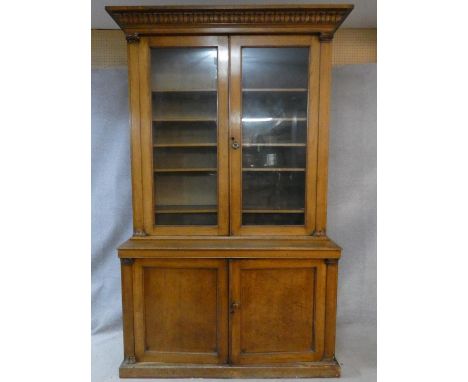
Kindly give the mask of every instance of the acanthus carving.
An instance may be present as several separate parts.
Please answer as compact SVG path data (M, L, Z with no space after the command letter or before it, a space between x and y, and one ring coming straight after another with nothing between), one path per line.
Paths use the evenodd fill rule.
M110 12L113 17L121 27L139 26L143 25L158 24L169 25L173 24L192 25L206 24L231 25L237 24L258 25L266 24L271 25L339 25L349 13L351 9L258 9L224 10L209 9L201 10L168 10L148 9L150 10L128 11L124 11L114 10Z
M315 231L313 234L313 236L318 237L324 237L326 236L326 232L323 230L318 230L320 231Z
M139 37L138 33L128 33L130 34L126 34L126 39L128 43L135 43L140 41L140 37Z
M134 230L133 236L139 237L143 237L147 236L147 233L143 230L139 229L135 229L137 230Z
M320 41L323 42L331 42L333 38L334 37L332 33L320 33L319 38Z
M121 259L121 264L124 265L133 265L134 263L134 259L132 258L121 258L120 261Z

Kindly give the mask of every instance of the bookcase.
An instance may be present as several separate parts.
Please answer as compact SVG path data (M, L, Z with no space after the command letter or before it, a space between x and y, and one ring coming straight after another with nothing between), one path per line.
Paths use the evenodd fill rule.
M124 343L124 360L120 368L120 377L337 377L341 369L335 358L335 332L338 264L342 249L326 235L328 141L332 38L336 30L352 10L352 5L314 5L285 6L204 6L106 7L107 11L125 33L128 44L128 54L134 235L117 249L121 260Z

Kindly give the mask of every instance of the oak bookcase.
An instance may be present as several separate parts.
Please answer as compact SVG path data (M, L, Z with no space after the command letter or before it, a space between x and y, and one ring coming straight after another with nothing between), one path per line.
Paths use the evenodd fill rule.
M352 10L352 5L315 5L286 6L106 7L108 12L126 34L128 53L134 235L117 249L121 260L124 340L124 360L120 368L120 377L337 377L341 368L335 358L335 333L338 261L342 250L326 236L328 141L332 39L336 30Z

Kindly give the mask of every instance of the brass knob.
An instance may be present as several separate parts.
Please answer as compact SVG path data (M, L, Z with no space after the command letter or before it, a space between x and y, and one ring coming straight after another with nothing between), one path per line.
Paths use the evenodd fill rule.
M240 145L237 141L232 142L232 145L231 145L233 149L237 149L241 146Z

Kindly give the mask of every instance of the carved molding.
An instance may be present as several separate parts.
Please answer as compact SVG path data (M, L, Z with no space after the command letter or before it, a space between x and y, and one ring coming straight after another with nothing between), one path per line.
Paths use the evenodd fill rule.
M139 237L143 237L147 236L147 234L144 230L140 230L136 229L137 230L134 230L133 236Z
M338 259L326 259L325 262L326 265L331 265L336 264L338 263Z
M136 363L136 359L135 356L128 356L125 358L125 362L128 364L134 364Z
M133 265L134 263L134 259L132 258L121 258L120 261L121 259L121 264L124 265Z
M128 33L130 34L126 34L126 39L128 43L136 43L140 41L140 38L138 33Z
M324 230L322 231L315 231L313 234L313 236L318 237L324 237L326 236L326 232Z
M333 33L352 10L354 6L317 6L312 5L299 7L249 7L225 8L207 7L203 8L173 7L106 7L107 11L120 27L124 30L132 28L142 30L167 26L194 27L233 27L296 26L309 26L317 28L323 26L325 31Z
M334 36L333 33L320 33L319 36L319 40L322 42L330 42L332 41Z

